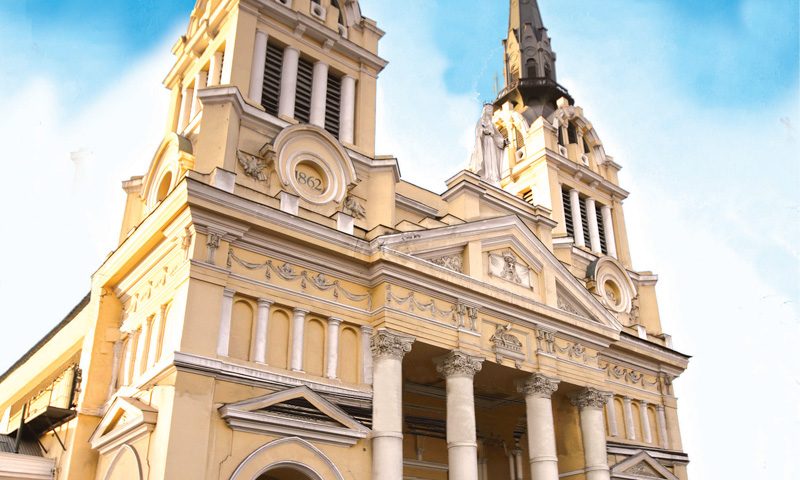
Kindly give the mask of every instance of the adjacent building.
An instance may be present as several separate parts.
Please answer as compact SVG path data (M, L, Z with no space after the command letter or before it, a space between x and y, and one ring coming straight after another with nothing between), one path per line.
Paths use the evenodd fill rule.
M476 127L477 152L469 170L454 171L441 195L402 180L397 159L375 153L376 83L386 63L377 50L383 31L362 13L357 0L197 0L186 33L173 46L176 61L163 82L172 93L164 137L144 175L123 182L127 197L118 246L93 275L90 293L54 329L0 378L0 478L83 479L378 480L530 480L688 479L672 383L687 367L688 357L675 350L660 321L653 273L635 269L629 251L623 206L628 193L617 181L620 167L606 151L598 131L557 78L556 57L535 0L511 0L505 52L505 86Z

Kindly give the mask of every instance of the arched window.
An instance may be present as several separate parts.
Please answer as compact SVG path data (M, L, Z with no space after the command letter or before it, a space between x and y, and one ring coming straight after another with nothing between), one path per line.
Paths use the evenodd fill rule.
M578 136L577 131L575 127L572 123L570 123L567 130L568 132L568 140L570 144L577 144L578 142Z
M312 474L305 469L301 469L301 467L289 466L279 466L279 467L271 469L258 477L257 480L316 480L318 477Z
M526 64L527 74L528 78L535 78L539 77L538 71L538 67L537 62L533 59L529 59Z

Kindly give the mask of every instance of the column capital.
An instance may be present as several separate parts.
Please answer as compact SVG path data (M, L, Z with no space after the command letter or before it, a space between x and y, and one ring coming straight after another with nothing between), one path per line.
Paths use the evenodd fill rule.
M602 409L612 396L612 392L604 392L591 387L588 387L572 397L571 403L581 409L585 409L589 408L596 409Z
M236 293L236 290L227 287L223 289L223 296L229 298L233 298Z
M329 317L328 320L328 324L331 326L338 326L342 323L342 319L335 317Z
M271 300L264 298L258 298L257 301L257 305L260 307L270 307L274 302Z
M303 308L297 307L293 309L293 314L296 316L306 316L309 312L310 314L310 310Z
M371 325L364 325L360 326L360 329L363 334L370 335L373 333L373 329Z
M557 390L560 380L548 377L539 373L534 373L533 375L517 383L517 391L526 395L542 398L551 398L552 394Z
M437 372L444 378L457 377L457 376L468 377L472 377L482 369L482 364L485 358L470 355L458 350L454 350L444 356L435 359Z
M401 360L405 354L411 351L414 338L409 336L391 332L385 329L380 329L371 337L370 348L372 354L374 358L383 357L387 357Z

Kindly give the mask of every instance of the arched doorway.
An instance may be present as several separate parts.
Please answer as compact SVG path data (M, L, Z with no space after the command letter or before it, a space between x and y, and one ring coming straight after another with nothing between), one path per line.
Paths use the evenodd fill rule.
M261 475L255 480L321 480L317 475L300 466L288 465L280 465L269 469L269 470Z

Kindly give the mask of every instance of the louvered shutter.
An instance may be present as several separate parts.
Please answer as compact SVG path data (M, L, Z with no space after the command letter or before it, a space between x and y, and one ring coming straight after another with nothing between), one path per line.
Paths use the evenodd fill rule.
M574 237L574 225L572 215L571 207L569 189L562 187L562 199L564 214L565 223L568 236L575 238Z
M325 120L325 129L335 137L338 138L339 134L340 107L341 103L341 78L329 72L327 84Z
M313 64L307 60L301 57L298 62L298 70L296 96L295 109L295 119L302 123L308 123L310 119L312 86L313 78Z
M280 92L281 73L283 58L283 47L272 43L268 43L265 65L265 71L263 88L262 93L262 105L268 114L277 115Z
M602 205L597 204L596 213L601 249L602 254L608 254L605 233L605 231L602 214Z

